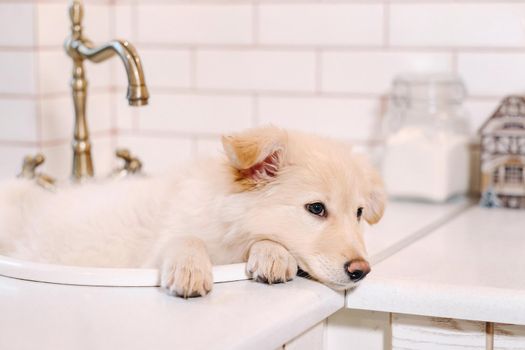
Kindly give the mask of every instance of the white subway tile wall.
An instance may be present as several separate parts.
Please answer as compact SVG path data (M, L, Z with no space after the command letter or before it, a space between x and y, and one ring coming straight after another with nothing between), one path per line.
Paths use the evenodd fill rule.
M253 38L252 29L252 9L250 5L225 3L221 4L215 4L211 2L207 4L148 4L142 0L137 13L137 39L139 43L165 44L169 45L174 44L250 44Z
M34 95L36 91L37 72L36 67L36 54L32 51L24 50L9 49L0 51L0 79L2 80L2 84L0 84L0 93L4 96L16 95L23 96Z
M525 52L485 53L475 53L467 52L458 54L458 71L465 81L471 95L478 96L491 96L498 95L502 92L516 94L523 94L525 91L525 66L521 67L522 63L525 62Z
M132 40L136 39L136 32L137 28L134 26L134 22L136 22L135 12L135 7L129 4L123 3L115 3L113 9L113 35L117 38Z
M34 10L32 4L0 3L0 34L0 45L4 46L21 47L30 47L34 45ZM4 35L8 33L10 35Z
M524 22L525 10L525 4L500 2L490 3L483 3L474 1L470 3L447 3L411 4L393 4L390 9L391 25L390 41L392 45L407 46L454 47L522 47L525 40Z
M483 125L487 118L487 116L491 116L496 110L498 106L501 101L497 98L479 98L481 99L470 98L465 104L465 108L469 115L469 128L471 135L476 135L482 125Z
M18 141L25 142L31 142L37 138L38 134L36 118L36 111L37 105L35 100L30 98L14 98L10 99L6 98L4 99L0 99L0 126L0 140L14 142Z
M197 88L210 89L216 89L237 90L250 92L261 91L295 91L299 92L314 91L315 87L315 55L313 50L301 51L246 49L205 49L196 51L196 82Z
M259 43L264 44L297 45L356 45L379 46L383 44L383 6L379 4L355 4L351 5L341 4L304 4L300 6L293 4L262 4L259 8Z
M224 152L220 138L216 137L208 138L202 137L198 137L200 138L195 139L195 154L200 157L215 157L224 154Z
M350 99L344 98L320 97L261 97L258 106L259 123L279 125L288 128L344 139L349 139L349 133L354 141L367 142L378 138L377 134L379 130L382 104L381 99L369 98L354 98Z
M125 147L131 149L133 154L138 154L143 162L145 173L150 174L161 173L169 170L174 164L180 164L189 159L194 152L194 142L192 138L187 136L172 137L172 136L157 135L153 133L149 134L144 132L140 134L127 135L127 133L119 134L117 143L119 147Z
M150 106L131 109L125 99L127 81L123 65L118 58L102 64L85 63L89 85L87 113L92 134L96 172L103 177L118 164L113 155L115 147L128 147L142 158L148 173L163 172L170 164L199 155L215 154L221 151L220 134L268 123L335 137L356 143L359 149L377 143L380 124L387 108L387 96L392 78L398 73L412 71L457 72L464 78L470 95L465 105L470 111L472 136L505 94L525 92L525 3L513 0L482 0L454 1L432 0L285 0L87 0L85 4L85 35L97 43L114 38L128 39L137 47L142 59L151 96ZM0 111L0 178L11 178L19 171L23 154L41 151L49 158L43 170L59 178L67 178L70 170L73 111L69 85L72 63L61 48L68 31L67 1L42 0L0 1Z
M246 96L228 96L195 94L173 94L157 93L151 96L151 105L145 107L138 110L139 116L139 129L144 130L163 132L178 132L182 134L212 134L216 135L236 130L252 127L251 110L251 99Z
M130 131L138 129L138 120L139 110L143 108L149 108L145 106L140 108L131 108L125 96L125 88L119 88L118 90L111 94L111 105L113 106L114 120L115 124L113 128L120 131Z
M192 54L190 50L186 49L151 49L138 47L144 66L147 76L147 84L156 88L188 88L191 86L192 72ZM116 72L121 74L116 74L120 79L120 83L124 86L127 84L126 77L122 72ZM121 62L116 63L120 65Z
M347 92L359 94L373 94L377 95L386 94L390 88L390 84L395 75L405 71L420 72L430 71L435 72L449 72L453 70L453 63L452 54L439 52L439 53L395 51L382 52L377 51L334 52L328 51L322 54L321 59L322 81L321 90L328 92Z

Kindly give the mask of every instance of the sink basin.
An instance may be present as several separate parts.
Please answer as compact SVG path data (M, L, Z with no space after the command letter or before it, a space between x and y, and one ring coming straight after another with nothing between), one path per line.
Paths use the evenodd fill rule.
M32 281L71 285L98 286L143 287L154 287L159 286L159 271L155 269L125 268L91 268L38 263L16 259L0 255L0 276ZM213 267L213 277L214 283L229 282L249 279L245 272L245 263L222 265Z

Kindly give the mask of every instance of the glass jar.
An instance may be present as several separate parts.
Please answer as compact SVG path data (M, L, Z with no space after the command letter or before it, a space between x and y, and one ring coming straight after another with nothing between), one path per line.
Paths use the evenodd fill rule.
M454 75L436 74L404 74L394 79L392 87L389 112L384 125L384 150L382 164L382 171L387 191L391 197L410 198L441 202L455 195L466 193L469 187L469 143L466 114L462 105L466 92L465 87L460 78Z

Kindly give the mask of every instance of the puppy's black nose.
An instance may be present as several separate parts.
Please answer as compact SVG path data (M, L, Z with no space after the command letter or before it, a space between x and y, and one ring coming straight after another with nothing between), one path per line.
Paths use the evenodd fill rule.
M349 261L344 264L345 272L349 277L351 281L356 282L363 279L371 270L369 264L365 260L359 259Z

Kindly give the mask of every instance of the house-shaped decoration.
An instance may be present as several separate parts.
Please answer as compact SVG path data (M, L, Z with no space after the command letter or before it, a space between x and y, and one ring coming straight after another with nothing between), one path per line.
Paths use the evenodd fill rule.
M480 129L481 139L481 205L489 207L525 208L525 98L520 96L509 96L504 99L496 111L484 124Z

